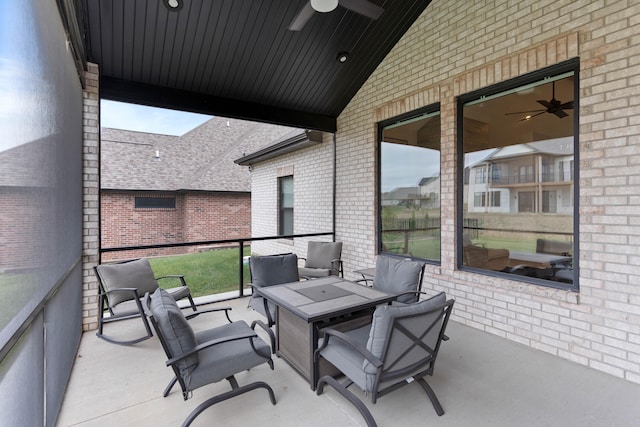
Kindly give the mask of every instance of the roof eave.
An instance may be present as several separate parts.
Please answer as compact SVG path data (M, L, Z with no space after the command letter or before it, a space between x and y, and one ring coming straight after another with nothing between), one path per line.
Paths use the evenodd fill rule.
M301 133L285 140L272 145L256 152L252 153L234 161L234 163L243 166L250 166L256 163L280 156L284 154L322 143L322 132L313 130L306 130Z

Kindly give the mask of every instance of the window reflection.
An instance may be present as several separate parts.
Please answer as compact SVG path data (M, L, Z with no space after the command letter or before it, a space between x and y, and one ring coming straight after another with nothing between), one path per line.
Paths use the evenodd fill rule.
M380 149L380 241L380 251L429 260L440 261L440 114L434 113L416 114L413 118L382 126Z
M463 104L462 146L464 154L464 167L462 259L463 266L518 275L572 285L573 281L574 202L574 112L573 107L574 73L567 73L505 92L491 95Z

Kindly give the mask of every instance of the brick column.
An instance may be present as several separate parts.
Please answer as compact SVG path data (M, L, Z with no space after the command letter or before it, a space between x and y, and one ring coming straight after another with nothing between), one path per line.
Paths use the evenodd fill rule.
M83 91L83 296L82 323L84 331L92 330L97 328L97 291L98 287L97 280L93 271L93 266L99 263L100 234L99 209L99 170L100 166L99 159L99 141L100 119L99 96L99 71L97 65L89 63L85 76L86 85Z

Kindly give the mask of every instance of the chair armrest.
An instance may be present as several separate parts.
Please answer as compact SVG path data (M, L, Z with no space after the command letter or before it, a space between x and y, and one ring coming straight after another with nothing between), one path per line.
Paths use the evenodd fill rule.
M252 287L252 295L253 293L254 288L258 290L257 294L263 299L264 309L266 314L267 320L269 327L274 325L275 323L275 319L272 319L269 309L268 305L268 301L265 297L261 295L259 289L265 286L263 286L250 283L249 285Z
M217 312L224 311L225 316L226 316L229 323L233 323L229 316L229 311L233 310L232 309L231 307L219 307L221 308L216 308L198 311L192 313L185 316L186 319L189 320L202 314Z
M172 358L166 361L166 365L170 366L181 360L194 354L207 348L217 345L238 340L254 338L259 336L253 331L246 333L228 336L226 337L208 341L198 345L188 352L182 354L178 356Z
M343 261L340 259L333 259L335 260L331 260L331 265L333 270L336 270L343 278Z
M132 295L131 299L133 300L138 299L138 292L137 288L116 288L118 289L114 289L102 292L100 293L104 296L107 296L112 293L124 292L125 293L131 293Z
M355 281L353 282L360 284L364 286L368 286L371 287L373 283L373 279L368 279L364 278ZM368 283L371 282L371 284ZM365 283L360 283L363 282Z
M187 286L186 282L184 278L184 275L166 275L164 276L156 277L157 282L158 281L164 279L171 278L176 279L176 278L180 280L182 286Z
M383 362L374 355L366 348L359 343L355 341L345 333L332 329L325 329L323 341L320 347L314 352L314 359L317 363L321 351L328 345L330 338L336 339L351 347L368 360L374 367L378 368L382 366Z

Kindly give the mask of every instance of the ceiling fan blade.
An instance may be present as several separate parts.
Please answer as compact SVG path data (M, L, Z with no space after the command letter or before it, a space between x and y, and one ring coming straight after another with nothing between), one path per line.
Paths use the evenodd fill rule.
M560 108L564 110L565 109L573 109L574 107L573 101L570 101L563 104L561 104Z
M545 113L546 111L547 110L543 110L533 115L526 117L523 118L518 121L527 121L533 118Z
M542 105L548 109L553 107L553 104L545 100L537 100L538 103Z
M298 13L289 26L287 30L294 31L300 31L314 14L315 12L310 3L308 1Z
M384 9L366 0L339 0L339 4L345 8L352 11L365 16L371 19L376 20L381 16L384 11Z
M529 113L544 112L547 110L545 109L538 109L534 110L528 110L516 112L505 113L505 115L513 115Z
M563 118L568 116L568 114L564 112L564 111L560 109L561 110L553 111L552 114L554 114L559 118Z

